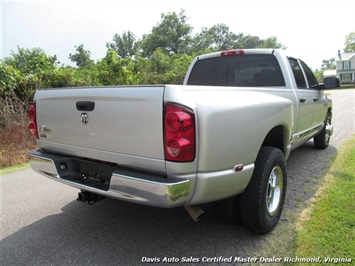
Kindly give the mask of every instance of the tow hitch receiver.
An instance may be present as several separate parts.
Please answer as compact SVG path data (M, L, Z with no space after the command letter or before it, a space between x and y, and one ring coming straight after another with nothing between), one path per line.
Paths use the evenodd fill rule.
M97 194L92 193L92 192L85 191L83 192L79 192L78 195L77 201L85 203L86 203L87 201L88 205L92 205L101 200L105 199L105 197Z

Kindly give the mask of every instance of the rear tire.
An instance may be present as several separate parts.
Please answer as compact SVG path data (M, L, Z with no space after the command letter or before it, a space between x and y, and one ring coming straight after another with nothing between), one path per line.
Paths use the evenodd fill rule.
M259 234L265 234L273 230L277 224L281 215L285 199L287 184L287 179L286 164L282 150L272 147L262 147L255 162L255 168L251 179L245 191L240 196L240 203L241 217L243 224Z

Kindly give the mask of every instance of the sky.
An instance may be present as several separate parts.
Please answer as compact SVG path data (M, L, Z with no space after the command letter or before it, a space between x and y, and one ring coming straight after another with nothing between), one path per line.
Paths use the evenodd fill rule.
M0 33L1 39L0 58L9 57L12 51L17 52L17 46L24 48L40 47L49 55L57 55L58 60L65 65L74 65L68 58L70 53L75 53L75 47L84 44L84 48L91 52L91 58L95 60L103 58L106 53L106 43L112 41L113 36L129 30L139 38L151 32L152 28L158 24L162 13L174 12L179 13L182 8L188 18L188 22L194 29L193 34L199 33L204 26L208 28L220 23L226 24L233 33L258 36L263 39L273 36L277 37L279 42L285 45L288 55L302 59L313 69L320 69L323 60L334 58L338 51L344 48L345 37L351 32L355 32L355 0L120 0L112 1L69 0L37 1L1 0L0 12L1 16Z

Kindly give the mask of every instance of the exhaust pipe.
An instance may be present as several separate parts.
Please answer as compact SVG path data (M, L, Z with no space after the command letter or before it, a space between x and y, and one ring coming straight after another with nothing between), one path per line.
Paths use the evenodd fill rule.
M198 206L192 205L185 205L185 208L191 217L194 222L198 222L203 215L204 215L204 211Z
M92 205L101 200L105 199L105 197L97 194L92 193L92 192L85 191L83 192L79 192L78 195L77 201L85 203L86 202L89 204L87 205Z

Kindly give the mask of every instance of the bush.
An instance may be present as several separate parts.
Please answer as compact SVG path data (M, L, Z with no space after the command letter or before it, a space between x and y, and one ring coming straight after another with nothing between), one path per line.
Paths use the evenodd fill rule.
M16 165L28 161L27 153L29 149L35 147L35 142L34 138L30 133L28 127L27 105L21 101L14 95L3 95L0 104L0 168Z

